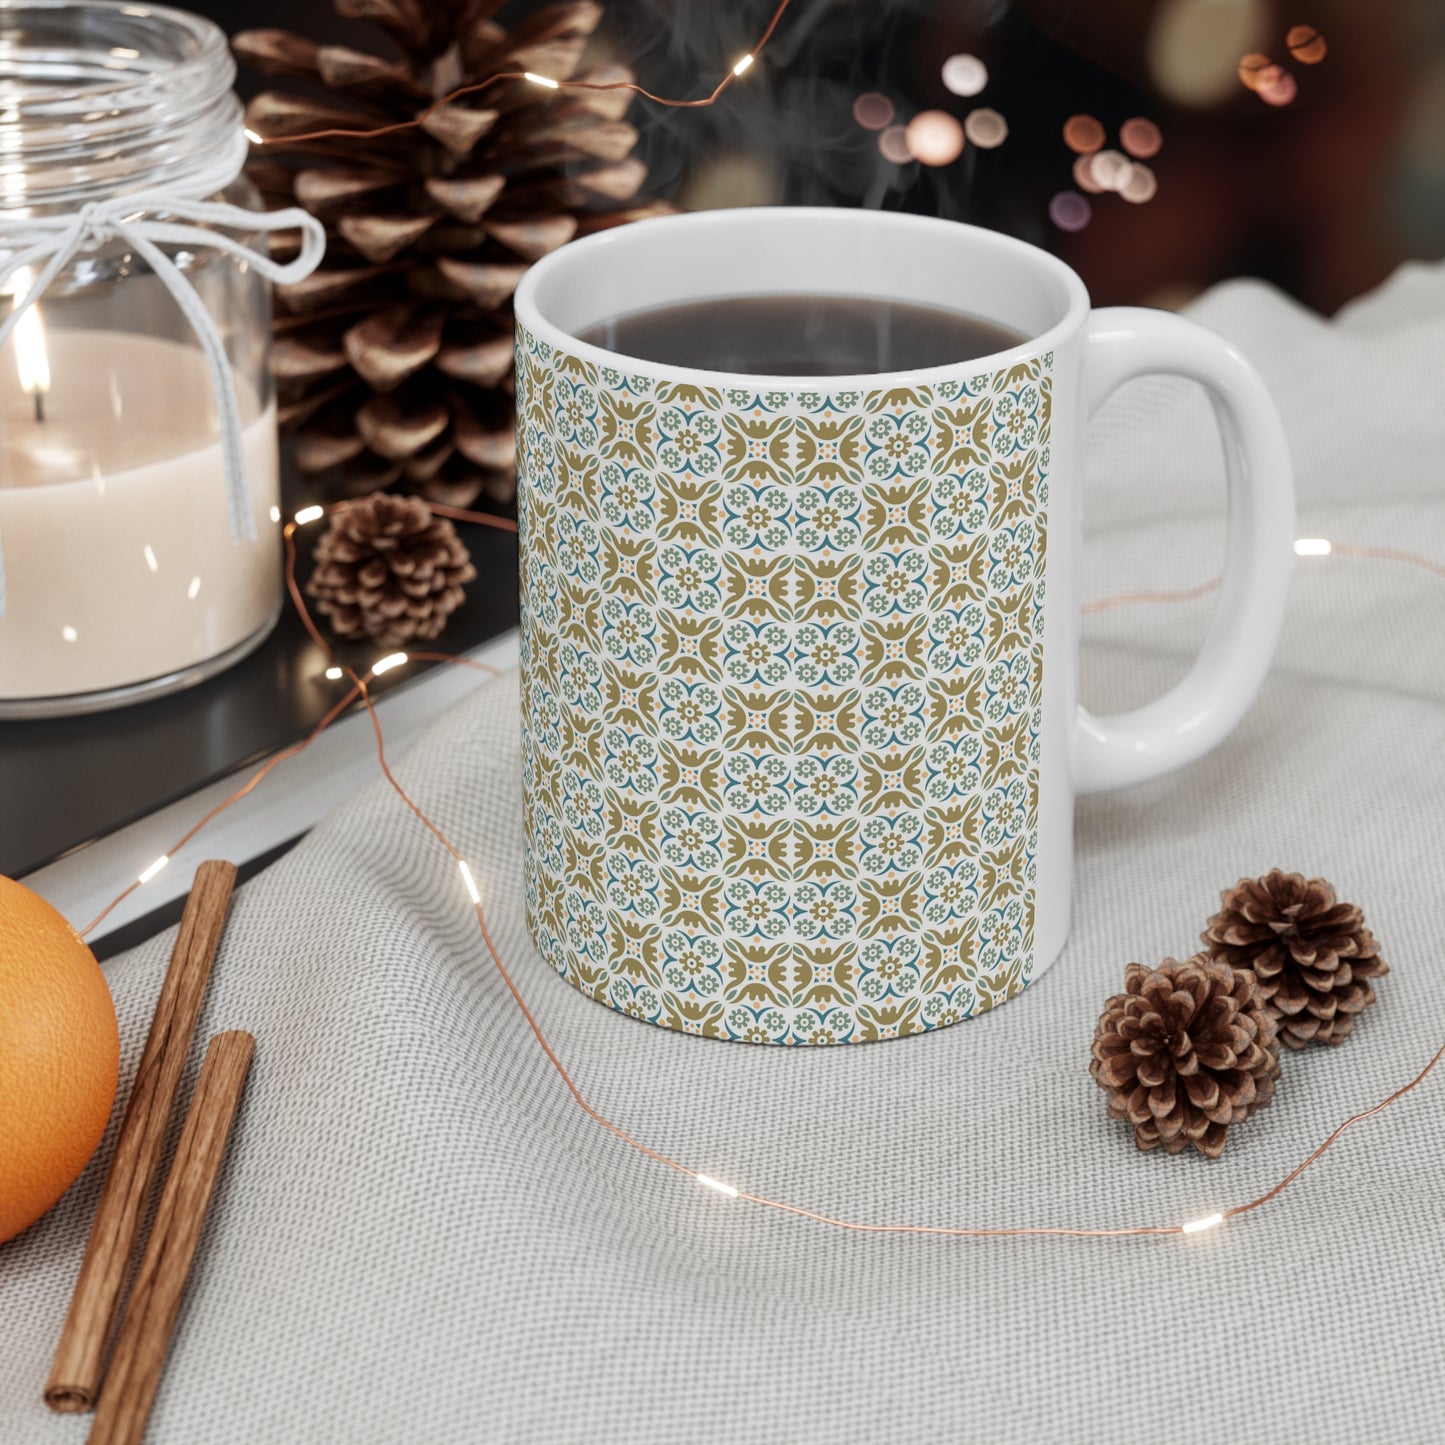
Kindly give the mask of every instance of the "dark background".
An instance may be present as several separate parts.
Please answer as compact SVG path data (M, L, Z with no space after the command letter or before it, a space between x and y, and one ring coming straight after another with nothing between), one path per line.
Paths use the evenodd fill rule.
M1445 254L1445 3L1436 0L875 0L794 0L761 62L712 109L676 112L637 101L629 114L652 172L648 190L690 208L775 202L879 206L945 215L1004 230L1060 253L1082 273L1097 303L1180 304L1216 279L1243 274L1265 277L1326 314L1380 281L1403 259ZM701 95L760 34L776 0L608 0L597 48L630 65L649 88L673 96ZM1119 123L1134 115L1152 119L1163 133L1154 199L1138 206L1111 195L1093 196L1091 224L1071 235L1050 223L1049 198L1074 186L1062 122L1081 111L1099 118L1116 147ZM940 168L888 162L851 113L857 95L871 90L889 96L902 123L922 109L941 108L962 119L978 104L1001 111L1011 131L999 149L966 148L959 160ZM190 0L226 28L283 26L320 39L385 54L385 37L364 23L340 19L327 0ZM1291 71L1298 93L1286 107L1269 106L1236 77L1238 57L1260 50ZM991 72L987 88L973 99L951 95L940 80L942 62L960 51L979 56ZM1318 64L1291 58L1285 34L1300 23L1317 27L1328 52ZM541 7L521 1L498 9L503 23ZM242 75L243 92L259 89L256 77Z

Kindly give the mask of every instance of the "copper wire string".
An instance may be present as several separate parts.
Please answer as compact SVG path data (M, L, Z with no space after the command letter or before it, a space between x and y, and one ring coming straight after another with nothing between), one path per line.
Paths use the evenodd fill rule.
M590 1102L573 1079L524 999L490 934L482 902L472 904L482 938L492 962L540 1048L576 1105L589 1117L629 1147L657 1163L746 1203L842 1230L861 1233L976 1237L1055 1236L1092 1239L1182 1235L1247 1213L1272 1201L1314 1164L1354 1125L1382 1112L1421 1084L1445 1057L1444 1043L1417 1075L1374 1106L1346 1119L1311 1153L1267 1192L1192 1224L1144 1225L1106 1229L1057 1226L955 1226L850 1220L723 1184L635 1138ZM242 787L211 810L179 840L171 851L178 851L208 823L255 788L278 762L303 750L358 698L369 715L381 772L400 800L462 868L467 868L463 855L397 780L387 760L383 731L366 679L350 667L342 669L353 683L344 697L327 712L305 739L275 755ZM286 587L307 631L329 657L335 654L313 620L296 579L295 521L284 527ZM1331 544L1338 555L1403 562L1445 577L1445 567L1416 554L1390 549ZM1094 610L1131 601L1182 600L1184 596L1201 596L1218 583L1211 583L1184 594L1129 593L1091 605ZM446 652L407 653L409 659L463 664L496 674L490 665ZM461 508L433 508L456 520L495 525L508 521ZM82 933L88 933L120 902L141 884L132 883ZM324 509L328 514L351 505L343 500Z
M1222 579L1215 577L1195 587L1179 591L1146 591L1120 594L1082 605L1083 615L1091 615L1121 606L1147 604L1184 602L1196 600L1218 589ZM1424 569L1445 579L1445 567L1419 554L1402 550L1331 542L1325 555L1335 554L1359 558L1404 562Z
M1445 579L1445 567L1422 555L1397 549L1336 543L1331 542L1331 551L1336 554L1359 558L1402 562L1422 568Z
M505 81L522 81L558 90L608 91L621 90L632 92L660 106L681 109L705 108L713 105L749 65L759 57L792 0L780 0L764 32L739 65L729 70L706 97L684 100L661 96L632 81L592 82L555 79L523 71L498 72L482 80L456 88L407 120L372 128L327 128L306 132L257 138L260 144L294 144L332 138L355 139L373 139L418 128L433 114L460 99Z
M1441 1045L1419 1074L1374 1106L1344 1120L1315 1150L1269 1191L1245 1204L1223 1211L1224 1218L1236 1217L1270 1202L1331 1147L1336 1140L1353 1125L1380 1113L1422 1082L1445 1056L1445 1044Z
M1082 608L1083 615L1090 615L1120 606L1180 602L1195 600L1216 590L1220 584L1220 579L1214 578L1198 586L1180 591L1146 591L1121 594L1085 604Z
M357 697L358 689L354 687L329 709L303 739L273 754L243 785L212 808L178 839L166 852L165 858L173 856L217 817L255 789L278 764L305 751ZM82 938L87 936L122 902L143 884L138 878L107 904L79 933Z

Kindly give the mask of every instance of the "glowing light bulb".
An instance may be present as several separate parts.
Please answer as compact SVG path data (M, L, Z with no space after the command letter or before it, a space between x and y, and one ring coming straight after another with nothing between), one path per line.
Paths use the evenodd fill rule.
M935 167L948 165L958 158L964 148L965 136L963 127L955 117L943 110L926 110L915 115L905 129L905 143L910 154L923 164Z
M1185 1234L1197 1233L1214 1227L1222 1223L1224 1219L1223 1213L1215 1213L1181 1225L1181 1232Z
M1049 206L1049 216L1055 226L1064 231L1073 232L1082 231L1089 223L1092 216L1092 209L1086 197L1077 192L1068 190L1057 193L1051 200Z
M1134 117L1124 121L1119 131L1122 148L1131 156L1137 159L1150 159L1162 148L1162 135L1156 123L1142 117Z
M169 862L169 855L163 854L138 875L138 882L143 885L152 880Z
M1332 551L1332 543L1326 538L1299 538L1294 543L1294 551L1297 556L1318 556L1329 555Z
M248 141L255 145L261 145L265 144L265 138L249 127L243 127L243 132Z
M1126 201L1136 204L1142 204L1152 199L1157 192L1157 179L1152 169L1141 162L1133 162L1130 167L1122 183L1115 188Z
M976 95L984 89L988 81L988 71L983 61L971 54L961 53L948 57L941 69L941 78L945 87L953 94L968 97Z
M741 56L731 69L734 76L740 76L753 64L754 58L750 52Z
M1255 89L1261 100L1272 106L1283 107L1292 103L1297 94L1297 82L1289 72L1278 66L1271 66L1261 75Z
M383 657L373 664L372 671L373 676L379 676L386 672L406 663L409 656L404 652L396 652Z
M905 127L898 125L889 125L879 133L878 146L881 153L886 159L896 164L906 164L914 159L908 143Z
M475 904L480 904L481 896L468 865L465 860L458 859L458 865L471 900Z
M523 73L527 80L537 85L554 90L561 88L557 80L528 71Z
M992 149L1002 145L1008 134L1007 122L999 112L989 107L980 107L970 112L965 118L963 127L967 141L980 149Z
M324 675L326 679L334 681L342 678L343 674L342 668L338 666L331 666L326 669Z
M279 523L281 519L280 507L273 504L269 510L269 516L272 523Z
M736 1187L698 1172L694 1177L699 1184L723 1194L728 1197L738 1197L739 1192Z
M1327 46L1324 37L1313 26L1302 24L1291 27L1286 36L1286 42L1292 56L1302 64L1315 64L1324 59L1327 53Z
M1094 182L1106 191L1120 191L1128 180L1133 166L1122 153L1113 149L1105 149L1091 155L1090 171Z
M1069 117L1063 127L1063 137L1066 145L1077 154L1090 154L1100 149L1103 145L1106 135L1104 128L1096 118L1087 114L1079 114Z
M895 113L894 103L888 97L878 92L866 92L856 98L852 107L853 118L859 126L872 131L881 131L893 121Z
M324 510L322 506L314 504L303 508L295 514L294 520L297 525L305 525L324 516Z

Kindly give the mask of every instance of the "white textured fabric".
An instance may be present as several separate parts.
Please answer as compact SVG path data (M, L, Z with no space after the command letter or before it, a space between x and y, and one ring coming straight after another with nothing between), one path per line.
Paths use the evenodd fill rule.
M203 1018L203 1033L244 1026L259 1037L251 1083L147 1436L154 1442L551 1442L992 1441L1439 1440L1445 1427L1444 1074L1352 1133L1274 1205L1190 1240L957 1240L846 1235L719 1197L629 1151L579 1113L543 1059L483 953L455 866L378 783L238 896ZM725 1181L858 1219L1097 1226L1181 1222L1261 1193L1349 1114L1417 1072L1445 1034L1445 977L1439 964L1445 883L1445 581L1398 564L1335 557L1300 561L1278 664L1259 704L1224 748L1175 778L1080 805L1074 929L1065 956L1024 997L974 1022L905 1041L806 1052L695 1040L627 1020L581 997L539 963L522 928L516 680L505 678L446 715L397 771L472 860L502 950L582 1090L636 1136ZM1365 909L1393 970L1347 1045L1288 1057L1276 1104L1235 1133L1221 1162L1138 1154L1085 1070L1094 1020L1128 960L1188 954L1223 885L1276 864L1326 875ZM1278 396L1298 459L1302 533L1444 555L1445 269L1419 267L1328 324L1250 282L1218 288L1195 311L1251 355ZM1144 382L1122 394L1095 426L1088 595L1195 584L1218 562L1220 469L1205 405L1171 382ZM16 1445L83 1440L87 1421L47 1415L39 1396L97 1195L109 1140L80 1184L44 1221L0 1251L0 1441ZM1084 667L1088 702L1114 708L1157 692L1185 667L1209 602L1112 610L1090 620ZM171 940L167 935L110 964L129 1085Z

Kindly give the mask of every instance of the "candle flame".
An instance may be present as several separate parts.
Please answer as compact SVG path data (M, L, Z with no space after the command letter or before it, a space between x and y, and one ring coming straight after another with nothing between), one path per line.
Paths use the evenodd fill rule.
M39 304L35 303L26 310L18 321L13 335L19 379L23 393L29 397L41 398L49 391L51 382L43 322ZM33 276L29 267L21 267L11 278L9 293L17 301L28 294L33 284Z

